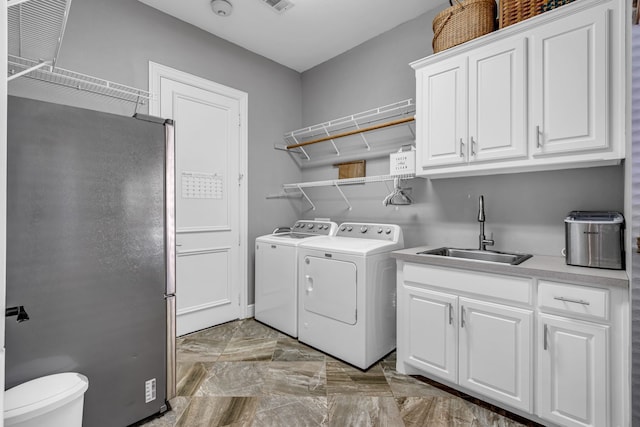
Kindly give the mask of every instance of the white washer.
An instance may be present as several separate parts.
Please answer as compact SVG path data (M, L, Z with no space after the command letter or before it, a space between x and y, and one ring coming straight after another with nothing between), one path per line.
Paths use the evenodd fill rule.
M302 242L336 234L337 226L335 222L323 220L298 220L290 230L283 232L276 231L272 234L256 238L255 265L255 319L260 321L293 337L297 337L298 333L297 321L298 313L298 302L297 267L298 247Z
M303 342L362 369L366 369L396 347L396 263L389 253L404 247L402 231L398 225L359 223L345 223L340 225L336 236L329 236L302 243L299 247L299 310L298 339Z

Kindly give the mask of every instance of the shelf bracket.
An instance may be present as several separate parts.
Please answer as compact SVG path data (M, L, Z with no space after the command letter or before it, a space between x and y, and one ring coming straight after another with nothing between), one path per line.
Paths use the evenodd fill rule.
M340 153L336 145L334 140L332 139L330 139L330 141L332 144L337 156L340 156ZM326 127L326 126L323 125L322 127L325 132L327 136L330 136L330 134Z
M311 160L310 156L307 153L302 146L299 146L300 151L303 153L307 160ZM295 135L292 135L292 137L296 143L297 144L299 144L299 142ZM285 149L288 149L286 146Z
M364 133L361 132L359 135L360 135L366 147L367 151L370 151L371 149L371 148L364 134ZM354 121L354 125L357 130L359 130L361 129L358 123Z
M7 78L7 81L11 81L17 78L30 73L36 70L46 66L50 66L52 65L51 61L43 61L38 64L19 72L11 75Z
M409 121L407 124L407 126L408 128L414 140L415 140L416 136L416 134Z
M334 184L336 188L339 192L344 200L348 207L348 210L351 211L352 209L352 207L344 193L340 188L339 183L336 181Z
M299 184L298 183L297 187L304 197L309 203L312 207L312 210L316 211L316 207L314 204L302 188L303 187Z

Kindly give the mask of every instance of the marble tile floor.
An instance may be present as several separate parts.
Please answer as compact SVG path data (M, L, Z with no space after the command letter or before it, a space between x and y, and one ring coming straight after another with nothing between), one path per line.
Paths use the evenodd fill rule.
M307 346L252 319L246 319L228 323L177 338L177 396L170 402L172 410L157 418L142 424L146 427L295 427L299 426L348 427L373 427L480 426L517 427L538 425L521 419L524 424L478 405L418 379L396 373L394 352L364 372Z

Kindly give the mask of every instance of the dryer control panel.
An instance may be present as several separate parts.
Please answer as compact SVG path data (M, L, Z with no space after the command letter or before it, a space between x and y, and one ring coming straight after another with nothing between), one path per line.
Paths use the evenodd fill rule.
M394 242L402 241L402 230L398 225L392 224L364 223L342 223L338 228L336 236L370 239L389 241Z

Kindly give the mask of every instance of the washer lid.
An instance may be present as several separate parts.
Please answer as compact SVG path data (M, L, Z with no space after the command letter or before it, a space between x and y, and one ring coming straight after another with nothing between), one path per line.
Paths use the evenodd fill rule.
M256 242L260 242L274 244L279 244L291 246L298 246L302 243L306 241L326 237L324 236L312 235L308 234L294 233L280 233L278 234L273 234L261 236L256 239Z
M5 401L4 416L5 420L24 416L24 419L28 419L54 409L78 397L88 389L88 380L86 376L76 373L68 372L66 373L60 373L38 378L19 385L5 391Z
M398 242L347 237L335 236L330 236L311 240L307 242L304 242L298 247L308 249L315 249L329 252L360 255L365 256L402 249L404 245Z

